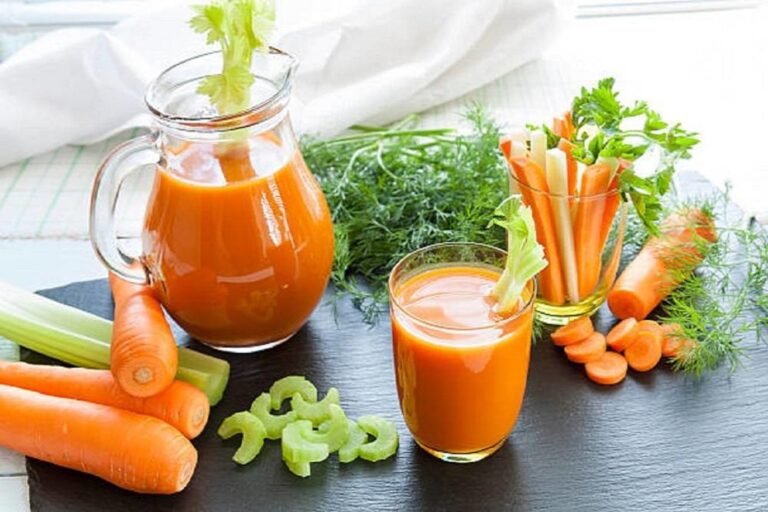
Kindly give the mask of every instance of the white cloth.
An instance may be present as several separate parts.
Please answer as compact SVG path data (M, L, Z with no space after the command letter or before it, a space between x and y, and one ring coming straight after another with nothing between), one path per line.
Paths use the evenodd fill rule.
M301 132L331 136L358 122L387 122L453 99L489 82L536 57L557 34L564 16L556 0L403 0L279 0L278 5L278 31L274 44L297 57L300 63L293 94L304 107L295 122ZM147 123L143 98L145 85L168 65L207 50L201 35L193 33L185 23L192 14L186 1L155 2L143 12L107 30L85 29L63 29L43 36L0 64L0 166L70 143L98 141L128 126Z

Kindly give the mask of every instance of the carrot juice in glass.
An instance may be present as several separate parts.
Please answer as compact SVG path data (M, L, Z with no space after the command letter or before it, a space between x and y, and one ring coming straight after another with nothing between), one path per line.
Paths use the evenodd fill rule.
M421 249L403 258L392 271L389 284L394 359L397 387L401 410L408 428L418 444L429 453L443 460L453 462L473 462L489 456L503 444L515 426L523 401L529 362L534 300L536 295L535 279L527 279L510 312L499 314L491 292L504 272L506 253L494 247L468 243L445 243Z

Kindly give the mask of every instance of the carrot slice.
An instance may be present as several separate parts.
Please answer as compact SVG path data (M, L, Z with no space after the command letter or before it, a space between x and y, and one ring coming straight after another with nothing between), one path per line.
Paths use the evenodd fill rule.
M552 333L551 338L554 344L558 346L565 346L577 343L589 337L594 331L594 327L589 317L580 317L557 329Z
M602 248L600 244L599 235L603 220L603 216L605 209L605 197L581 197L576 206L576 213L574 226L575 244L579 283L579 293L581 297L587 297L593 293L598 283L600 277ZM583 174L580 192L583 196L593 196L607 192L612 171L610 166L604 163L598 163L588 167Z
M606 351L606 339L604 335L598 332L594 332L583 341L565 346L564 351L569 360L576 363L587 363L601 358Z
M677 285L682 275L692 270L703 258L696 243L696 238L714 242L716 235L712 219L698 209L688 209L672 215L663 222L661 228L662 236L649 240L637 256L627 267L617 280L607 297L609 308L619 318L633 317L643 320ZM674 269L667 266L673 265Z
M32 391L0 384L0 415L2 426L0 430L0 444L30 457L94 475L122 488L142 493L171 494L183 490L191 478L197 464L198 454L191 442L170 425L158 419L99 404L45 395Z
M164 391L152 397L140 398L129 395L116 383L110 371L80 368L68 368L44 365L35 365L18 362L0 361L0 384L12 386L38 392L47 395L73 399L110 406L158 418L172 425L187 437L191 439L199 435L205 426L209 416L210 406L206 394L189 383L176 380Z
M131 283L123 280L114 274L110 274L110 284L114 295L115 309L110 357L110 368L117 382L124 391L132 396L144 398L158 394L170 386L174 380L178 365L178 350L172 332L153 289L148 286Z
M620 322L610 330L607 336L607 343L610 348L617 352L623 352L634 340L637 333L637 320L630 317Z
M621 382L626 376L628 363L622 355L615 352L606 351L599 359L586 363L585 367L586 373L589 379L598 384L605 385L612 385Z
M539 281L541 285L541 296L550 303L557 305L563 304L565 300L565 293L561 262L558 253L557 239L550 202L544 192L548 192L546 177L542 168L529 158L522 156L513 157L508 160L517 177L524 186L520 188L525 202L531 208L536 226L538 242L543 246L548 265L539 275Z
M676 357L685 343L692 340L686 339L679 324L675 323L671 323L669 324L662 324L661 327L663 337L662 342L662 355L665 357Z
M635 371L644 372L651 370L657 365L661 358L662 354L661 350L662 342L661 330L642 329L638 325L638 332L634 340L629 347L625 350L624 355L630 367Z
M649 331L659 335L663 340L664 333L661 325L657 322L653 320L642 320L637 323L637 330L636 335L643 331Z

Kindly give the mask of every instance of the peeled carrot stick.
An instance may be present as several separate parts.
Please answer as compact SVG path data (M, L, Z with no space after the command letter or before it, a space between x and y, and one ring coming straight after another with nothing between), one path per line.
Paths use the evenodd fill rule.
M577 343L565 346L564 351L569 360L576 363L587 363L601 358L606 351L606 339L604 335L598 332L594 332L587 338Z
M594 327L589 317L580 317L557 329L551 334L551 338L554 344L558 346L565 346L579 342L587 338L594 333Z
M118 386L109 370L98 370L41 365L32 365L20 362L0 361L0 384L22 388L47 395L68 398L106 405L158 418L172 425L188 438L192 439L201 433L207 422L210 410L210 406L206 394L187 382L175 381L166 389L154 397L142 398L134 397L126 393Z
M573 145L569 140L561 139L558 144L558 148L562 150L566 155L568 178L568 194L572 196L576 193L576 188L578 173L578 166L576 161L572 154Z
M125 489L142 493L171 494L183 490L193 475L197 462L197 452L189 440L168 424L155 418L99 404L41 394L36 392L0 384L0 444L30 457L94 475Z
M606 198L602 224L600 230L600 246L602 251L608 238L617 211L621 202L621 197L619 193L619 180L622 173L625 169L632 165L632 162L624 159L619 159L617 169L608 186L608 192L612 192Z
M554 219L549 199L546 195L548 188L545 175L541 167L530 159L523 156L513 156L508 160L518 179L524 186L520 187L525 202L531 207L536 227L538 242L543 246L548 265L539 275L542 297L552 304L559 305L564 303L565 295L562 267L558 253L556 232L554 228Z
M150 287L127 282L110 273L110 281L115 303L115 309L110 359L111 371L120 387L129 394L136 397L147 397L155 395L166 389L174 380L178 365L178 350L169 325L158 300Z
M580 192L581 196L577 204L574 228L576 256L577 260L580 297L588 297L593 293L597 285L600 276L602 247L600 245L599 234L603 221L603 216L605 209L605 198L599 195L607 191L611 174L611 167L603 163L598 163L588 167L583 174Z
M627 318L620 322L610 330L607 336L607 345L613 350L617 352L622 352L634 341L637 331L637 320L633 318Z
M642 320L677 286L680 279L702 261L703 256L699 250L700 240L714 242L716 235L712 219L698 209L689 209L672 215L663 222L661 228L661 237L651 239L623 272L607 296L608 305L613 313L620 318L634 317Z
M624 352L624 356L629 366L635 371L644 372L651 370L657 365L661 358L662 354L662 338L661 331L645 330L638 330L635 339Z
M627 369L627 361L622 355L611 351L606 351L600 359L586 363L585 368L588 378L594 382L603 385L611 385L619 383L626 377Z

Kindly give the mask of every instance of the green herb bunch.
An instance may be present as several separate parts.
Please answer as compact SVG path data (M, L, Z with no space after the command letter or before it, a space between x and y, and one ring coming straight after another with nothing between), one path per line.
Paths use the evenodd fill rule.
M418 119L414 115L388 127L355 126L352 134L328 140L305 139L302 143L302 152L307 163L318 178L328 200L335 226L336 250L332 280L338 290L350 294L368 322L375 321L386 305L387 295L386 283L389 272L399 259L412 251L430 244L449 241L472 241L503 247L505 236L501 228L488 228L488 223L495 209L508 194L507 171L498 151L499 129L482 107L472 106L465 114L472 127L471 134L462 135L450 129L417 129Z

